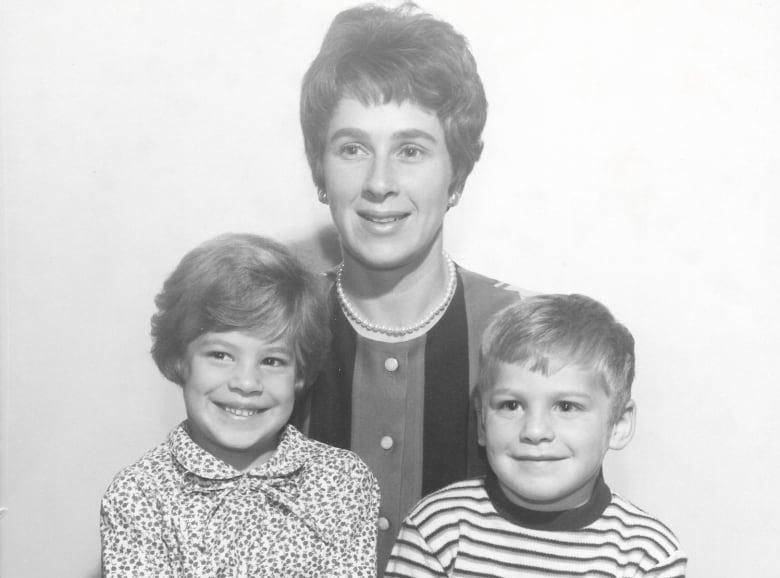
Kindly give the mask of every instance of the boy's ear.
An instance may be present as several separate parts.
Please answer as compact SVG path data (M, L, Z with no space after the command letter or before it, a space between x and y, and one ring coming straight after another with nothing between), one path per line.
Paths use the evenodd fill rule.
M477 391L472 397L474 409L476 416L477 425L478 443L479 445L484 447L486 444L486 439L483 415L482 414L482 403L481 396Z
M636 404L632 398L626 404L621 414L613 426L609 444L610 449L619 450L627 446L634 434L636 417Z

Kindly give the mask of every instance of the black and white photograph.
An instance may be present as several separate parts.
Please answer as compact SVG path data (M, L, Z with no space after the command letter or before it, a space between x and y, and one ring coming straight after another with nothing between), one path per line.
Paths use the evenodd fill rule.
M329 577L540 576L771 578L779 574L772 554L780 532L777 353L780 341L780 4L761 0L426 0L404 1L204 0L5 0L0 3L0 578L116 578L142 576Z

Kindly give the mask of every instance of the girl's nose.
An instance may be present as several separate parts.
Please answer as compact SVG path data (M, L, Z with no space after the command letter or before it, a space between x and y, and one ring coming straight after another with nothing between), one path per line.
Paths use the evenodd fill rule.
M241 391L245 393L257 393L263 391L262 381L258 369L254 367L239 369L231 378L229 382L229 388Z

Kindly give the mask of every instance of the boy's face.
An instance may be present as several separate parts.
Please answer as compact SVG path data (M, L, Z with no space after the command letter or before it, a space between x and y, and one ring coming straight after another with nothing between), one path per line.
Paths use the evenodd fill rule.
M339 233L345 256L371 268L386 269L400 267L414 262L434 248L440 248L444 215L447 210L453 171L442 125L435 114L408 101L366 106L356 99L344 98L338 104L328 125L323 160L326 193L333 220Z
M207 332L191 342L186 351L183 392L190 433L194 441L214 456L239 469L267 461L277 448L279 434L286 424L293 410L296 389L302 384L296 376L295 357L290 347L282 342L269 342L241 332Z
M570 509L584 504L590 497L607 449L622 449L633 435L634 405L631 401L617 422L612 425L610 399L596 372L569 365L546 377L541 372L533 372L522 365L500 363L494 385L481 395L480 422L480 443L485 445L490 464L504 493L514 503L533 510L557 510Z

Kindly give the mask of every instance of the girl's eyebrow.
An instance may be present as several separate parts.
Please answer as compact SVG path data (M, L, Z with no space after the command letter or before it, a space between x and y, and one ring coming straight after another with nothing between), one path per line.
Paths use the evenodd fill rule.
M290 347L283 345L275 345L275 346L264 348L263 353L266 354L282 354L288 356L293 356L293 351Z
M209 337L203 339L198 342L197 346L201 348L220 347L226 349L235 347L229 342L218 337Z

